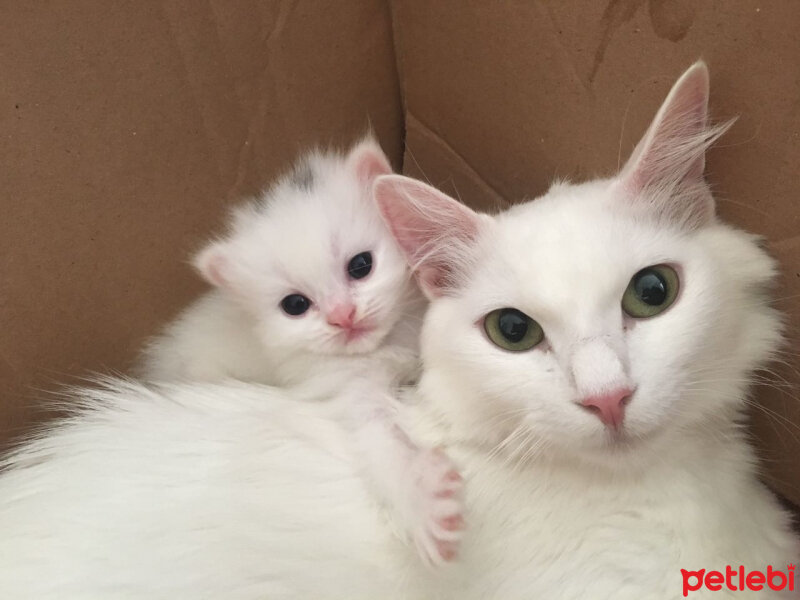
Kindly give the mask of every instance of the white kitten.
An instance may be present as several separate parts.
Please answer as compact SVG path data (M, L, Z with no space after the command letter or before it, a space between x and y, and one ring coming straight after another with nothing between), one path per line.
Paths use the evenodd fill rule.
M424 560L437 563L454 558L461 527L460 504L456 501L461 479L442 451L416 448L392 420L392 396L397 385L417 377L419 328L425 304L401 252L382 219L370 191L375 177L392 172L389 162L375 141L367 137L344 155L312 152L259 198L235 210L228 234L202 250L193 262L203 277L216 288L189 307L145 350L143 372L149 380L219 381L228 378L290 387L309 400L341 395L346 400L346 415L365 463L368 479L410 530Z
M0 596L14 598L440 599L669 600L677 598L741 599L793 597L768 589L745 591L698 589L680 571L745 566L747 571L783 570L800 558L786 515L756 478L754 457L740 425L751 372L766 361L779 341L777 316L765 299L775 268L754 237L717 222L701 173L706 133L707 70L699 63L680 79L621 175L582 185L557 185L544 197L494 217L478 215L426 185L394 175L376 183L377 198L432 300L423 328L422 349L425 365L418 405L401 405L400 416L409 431L449 450L464 468L470 522L457 563L435 571L423 569L371 504L355 465L338 452L347 439L321 405L299 404L285 391L241 384L178 386L153 389L118 381L111 391L85 391L80 401L89 407L67 424L22 447L0 479ZM302 405L304 436L286 426Z
M378 144L368 137L346 154L312 152L300 159L294 168L258 198L233 210L227 234L200 251L193 261L198 271L215 289L190 306L145 350L143 370L148 379L217 381L228 377L285 386L305 381L327 367L322 357L363 356L388 346L396 349L411 371L417 355L418 319L423 307L403 257L384 224L369 191L375 178L392 170Z

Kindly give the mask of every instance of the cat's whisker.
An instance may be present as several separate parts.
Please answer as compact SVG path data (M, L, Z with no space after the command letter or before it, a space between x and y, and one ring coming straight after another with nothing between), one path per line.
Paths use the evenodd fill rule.
M796 442L800 442L800 426L789 419L762 404L747 400L746 401L747 405L763 413L776 423L780 423L793 439Z
M501 435L508 429L508 424L517 422L520 420L520 416L527 412L527 408L519 411L519 414L511 414L503 413L490 417L487 423L487 434L492 434L499 431ZM493 434L488 437L494 437Z
M716 200L719 204L719 202L730 204L744 208L753 212L767 217L771 217L770 213L766 211L760 209L752 205L752 204L735 201L729 198L721 197L717 196ZM723 145L718 147L724 147Z
M406 143L405 149L409 156L413 160L414 164L422 176L422 177L428 184L433 185L433 184L426 174L417 160L411 148L410 144Z
M751 378L727 378L711 379L705 378L688 380L687 382L689 385L697 383L732 383L742 385L748 385L752 383L756 383L760 385L764 385L778 387L782 387L784 386L790 389L797 388L797 385L787 381L781 378L777 380L771 377L759 377L755 376Z
M518 425L515 429L491 450L489 452L487 456L489 461L492 459L504 450L521 436L526 434L526 428L522 425Z
M797 425L787 418L761 403L747 397L742 397L742 403L762 412L772 419L782 424L793 437L797 436L791 428L793 428L800 432L800 425ZM699 384L695 386L687 386L684 388L687 392L691 392L705 394L712 394L716 391ZM797 401L797 398L792 398L793 401Z
M532 461L542 454L547 447L547 442L544 438L531 436L527 437L527 450L523 453L522 457L518 459L517 465L514 468L515 470L518 464L521 467Z
M626 123L633 99L629 99L629 100L623 115L618 145L618 153L617 170L619 170L621 165L621 150L623 142Z

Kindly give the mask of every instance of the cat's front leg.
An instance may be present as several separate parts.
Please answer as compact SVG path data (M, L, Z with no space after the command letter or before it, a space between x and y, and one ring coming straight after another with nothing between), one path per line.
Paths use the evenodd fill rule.
M402 510L405 503L406 519L412 537L423 560L433 565L436 565L456 559L464 526L463 508L461 498L462 479L456 467L443 450L436 448L417 448L409 464L407 474L409 483L405 502L401 502L398 510Z
M463 481L455 465L443 450L436 448L425 448L415 445L393 420L387 401L385 405L355 405L356 417L355 435L359 454L367 478L416 547L423 561L433 567L456 559L464 527L464 519L461 493Z

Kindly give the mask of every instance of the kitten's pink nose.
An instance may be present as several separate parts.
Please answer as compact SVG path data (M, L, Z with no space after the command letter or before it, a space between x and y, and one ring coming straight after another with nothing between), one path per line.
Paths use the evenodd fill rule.
M581 401L581 405L597 415L604 424L611 429L619 429L623 423L625 406L633 393L633 390L626 388L620 388L610 392L586 397Z
M327 324L345 329L351 329L355 320L356 306L351 303L342 303L334 306L327 314Z

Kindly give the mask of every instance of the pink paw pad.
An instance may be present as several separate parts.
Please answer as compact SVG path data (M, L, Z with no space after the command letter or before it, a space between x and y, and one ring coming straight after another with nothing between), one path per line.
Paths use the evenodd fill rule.
M460 496L463 484L463 479L447 455L440 448L431 450L421 450L415 460L414 497L416 525L412 527L416 545L424 561L433 567L456 559L465 524Z

